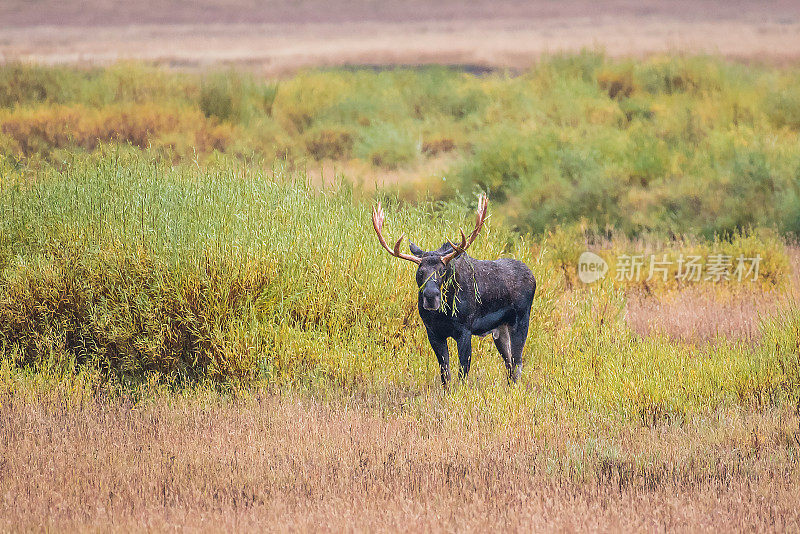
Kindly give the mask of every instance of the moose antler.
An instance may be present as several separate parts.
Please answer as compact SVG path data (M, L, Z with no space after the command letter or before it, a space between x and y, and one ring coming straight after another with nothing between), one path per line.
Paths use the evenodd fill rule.
M448 239L448 242L452 247L454 251L442 257L442 262L446 265L453 259L463 252L473 243L481 229L487 217L488 197L483 193L479 198L478 203L478 207L476 211L476 221L474 229L467 240L462 229L460 229L461 239L461 243L456 245Z
M402 234L395 244L394 249L390 249L382 234L382 229L385 217L380 202L373 208L372 219L374 228L381 245L393 256L413 262L417 264L421 264L421 259L415 256L400 252L400 246L405 234Z

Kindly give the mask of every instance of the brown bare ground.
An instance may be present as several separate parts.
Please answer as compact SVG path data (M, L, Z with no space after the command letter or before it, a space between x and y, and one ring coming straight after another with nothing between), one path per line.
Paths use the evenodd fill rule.
M399 413L381 415L352 400L321 403L310 398L272 394L236 401L217 396L193 398L167 394L136 403L125 397L79 396L65 388L32 394L7 389L0 397L0 530L90 530L113 531L173 530L362 531L485 531L499 529L518 531L630 530L687 531L798 530L800 521L796 498L798 473L786 442L797 419L787 413L728 413L703 425L627 429L612 439L622 457L616 460L603 459L601 450L588 447L589 440L566 431L556 436L537 436L521 429L498 434L480 426L453 429L434 419ZM572 465L566 458L568 450L583 450ZM426 403L436 409L441 394L431 393Z
M722 339L755 343L760 339L759 322L766 317L775 315L790 304L784 294L766 294L762 292L747 292L721 295L708 288L691 288L659 297L648 296L638 292L628 295L626 319L630 328L639 335L662 334L675 341L700 343L713 342Z
M305 67L350 64L409 64L432 63L470 64L504 68L525 68L543 54L599 47L614 56L643 55L662 52L717 53L732 57L782 62L793 61L800 57L800 4L787 0L761 2L708 0L659 2L655 0L592 2L588 0L513 2L452 2L340 0L325 3L321 0L256 2L252 0L185 2L123 2L119 0L62 1L44 0L33 2L10 0L0 5L0 61L20 60L54 63L104 64L124 59L146 60L184 68L202 67L215 64L243 64L266 74L279 75Z
M328 186L334 184L344 176L349 181L370 190L376 187L384 187L401 185L409 188L418 187L423 190L432 191L447 179L448 172L457 160L457 156L447 153L423 159L411 167L402 167L395 169L387 169L377 168L369 163L355 159L347 161L339 161L327 160L319 162L313 161L306 163L304 170L311 183L319 186L324 185Z
M638 290L630 291L627 296L625 316L626 322L633 331L642 336L663 335L674 341L694 343L705 343L723 340L756 343L761 339L760 322L771 317L779 316L783 311L797 308L798 298L800 294L800 247L794 243L786 248L789 261L789 278L786 288L767 292L758 290L719 291L711 283L695 287L690 287L660 295L654 295Z

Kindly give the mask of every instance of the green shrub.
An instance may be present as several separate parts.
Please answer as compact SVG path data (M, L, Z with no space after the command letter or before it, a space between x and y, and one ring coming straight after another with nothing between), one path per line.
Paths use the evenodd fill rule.
M379 123L362 130L355 147L355 154L359 157L370 162L376 166L388 169L395 169L401 166L412 162L419 156L421 147L420 141L411 130L385 123Z
M475 155L460 171L462 187L475 187L489 192L492 197L511 204L507 214L516 227L542 232L560 223L577 221L585 218L601 226L621 222L618 216L620 182L604 172L601 153L592 147L563 142L557 132L548 130L521 136L509 131L499 133L483 145L476 147Z
M241 95L233 95L233 84L229 77L222 75L216 75L203 80L201 87L199 104L201 109L206 117L215 117L221 120L229 120L238 115L238 108L241 104L240 99Z
M477 188L488 192L500 201L504 201L513 190L518 190L523 182L533 184L535 179L539 176L557 145L557 139L550 133L522 134L509 128L495 132L474 148L474 155L463 166L459 173L462 188L467 189Z
M782 215L780 227L781 231L792 235L796 238L800 237L800 191L794 189L785 193L780 208Z
M326 112L346 99L348 90L347 81L337 74L311 73L304 73L282 84L277 91L272 106L272 113L290 133L301 134L312 126L314 122L325 116Z
M787 127L800 131L800 90L795 86L778 91L770 91L765 97L764 105L767 116L774 126L778 128Z
M722 219L716 224L714 230L725 234L737 230L768 225L770 220L775 220L774 215L778 183L763 153L751 151L739 151L732 163L731 173L723 205Z
M80 72L75 70L14 63L0 67L0 107L14 107L40 103L65 103L81 84L80 80L81 76Z
M597 73L597 81L601 89L605 91L611 99L617 99L621 100L629 97L635 92L635 85L633 77L633 67L629 65L622 68L611 69L607 67Z
M442 153L446 153L455 150L457 146L455 141L452 137L444 135L446 136L431 136L426 138L421 147L421 151L426 155L431 156L435 156Z
M247 124L257 116L262 115L270 116L278 88L278 84L271 84L256 80L250 76L232 71L225 73L216 73L204 77L200 85L199 100L199 106L206 117L213 117L221 121L226 121Z
M473 114L478 113L488 102L487 96L473 78L444 68L433 67L423 69L414 75L412 83L402 84L406 102L410 109L412 117L422 120L434 118L438 116L447 116L458 120L462 120Z
M306 132L304 136L306 149L311 156L317 160L328 159L346 159L350 157L352 153L354 143L353 134L349 130L339 127L333 127L329 128L321 127L317 127Z
M709 58L663 57L654 57L638 66L635 71L635 80L646 91L652 94L664 94L714 92L719 91L723 85L723 70L719 63Z

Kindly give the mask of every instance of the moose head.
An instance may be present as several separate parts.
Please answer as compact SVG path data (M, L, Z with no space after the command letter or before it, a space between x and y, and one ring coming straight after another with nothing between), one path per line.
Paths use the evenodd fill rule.
M413 262L417 264L416 281L421 293L421 305L423 309L430 311L440 310L442 286L447 268L451 261L462 254L474 241L482 228L487 216L488 199L485 195L481 195L478 202L475 227L468 239L460 228L461 242L457 245L449 240L438 249L433 251L425 251L413 243L408 243L412 255L400 252L400 246L406 234L400 236L393 248L389 247L382 233L383 225L385 218L380 202L373 209L372 218L373 226L381 244L392 256Z

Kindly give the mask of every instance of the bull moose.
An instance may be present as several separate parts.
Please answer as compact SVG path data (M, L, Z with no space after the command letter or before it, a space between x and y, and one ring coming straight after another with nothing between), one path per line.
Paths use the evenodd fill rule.
M522 355L528 332L530 312L537 283L530 269L522 262L514 259L477 260L464 253L478 235L487 217L488 198L484 195L479 198L475 228L468 239L461 229L461 242L457 245L448 239L438 250L425 251L412 243L408 244L412 254L401 253L400 246L405 234L400 236L393 248L389 247L382 233L384 214L380 202L373 208L372 221L380 243L391 255L417 264L418 310L426 330L430 344L438 359L443 387L447 387L451 377L447 337L456 339L460 365L459 378L465 378L469 372L472 352L472 336L485 336L491 333L496 347L503 359L507 369L509 381L517 382L521 373Z

